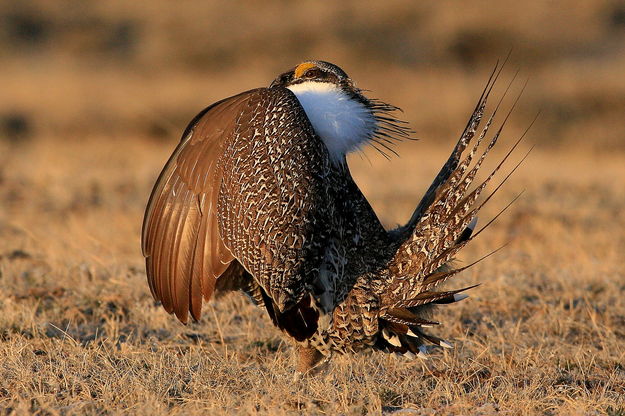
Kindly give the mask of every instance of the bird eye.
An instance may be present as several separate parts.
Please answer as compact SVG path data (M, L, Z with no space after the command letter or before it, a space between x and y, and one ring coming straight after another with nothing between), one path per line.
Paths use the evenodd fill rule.
M318 68L311 68L305 72L303 77L309 79L324 78L324 72L322 71Z

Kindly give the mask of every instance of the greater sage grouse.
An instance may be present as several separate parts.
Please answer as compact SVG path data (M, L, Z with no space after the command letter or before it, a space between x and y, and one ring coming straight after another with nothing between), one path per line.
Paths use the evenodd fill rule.
M455 302L467 296L460 293L467 289L435 291L437 286L466 267L454 269L448 265L456 253L470 241L482 203L475 202L493 175L469 192L469 188L487 153L497 141L500 131L494 133L472 168L468 169L492 120L491 116L470 148L499 70L494 70L457 145L406 225L387 232L350 175L345 155L368 143L386 150L390 141L409 137L410 130L391 114L398 108L364 96L342 69L325 61L307 61L277 77L268 88L254 89L214 103L196 116L190 123L158 179L149 200L143 224L142 245L151 292L168 312L186 324L189 315L200 320L203 300L209 300L214 292L241 289L256 303L266 309L273 323L296 341L299 351L298 372L308 371L334 352L353 352L370 347L388 352L423 356L428 343L449 348L450 344L425 332L423 328L439 324L429 319L431 305Z

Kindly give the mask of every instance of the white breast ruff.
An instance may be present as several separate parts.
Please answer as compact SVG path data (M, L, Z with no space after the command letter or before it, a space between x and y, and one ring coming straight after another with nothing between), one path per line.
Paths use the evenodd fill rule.
M313 81L292 85L287 87L295 94L305 111L317 135L322 139L329 151L331 157L334 162L342 162L347 153L356 150L372 137L376 129L376 122L371 110L357 100L349 96L333 84Z

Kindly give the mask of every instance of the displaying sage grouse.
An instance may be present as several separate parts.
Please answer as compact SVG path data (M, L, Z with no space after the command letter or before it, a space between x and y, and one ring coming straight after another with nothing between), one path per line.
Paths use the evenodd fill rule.
M491 138L473 167L469 168L492 118L470 147L485 111L486 101L496 78L494 71L456 147L406 225L387 232L353 180L346 162L346 154L370 143L387 149L391 141L408 137L411 131L391 114L398 108L364 96L342 69L325 61L306 61L275 79L268 88L254 89L217 102L198 114L183 133L182 139L160 174L147 206L142 233L142 246L151 293L170 312L185 324L190 316L200 320L202 303L218 291L241 289L267 311L272 322L297 342L299 353L298 371L305 372L334 352L354 352L369 347L389 352L423 356L428 342L448 348L450 344L425 332L423 328L439 324L428 319L430 305L454 302L467 297L460 293L467 289L436 291L437 286L466 267L454 269L447 265L458 251L470 241L480 207L476 201L493 175L469 192L469 188L484 158L497 140L500 130Z

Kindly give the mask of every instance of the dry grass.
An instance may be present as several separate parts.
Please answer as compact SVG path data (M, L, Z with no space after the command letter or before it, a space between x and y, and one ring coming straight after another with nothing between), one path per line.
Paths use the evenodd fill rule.
M170 149L149 142L108 140L62 143L41 141L24 148L1 149L15 156L4 161L0 240L0 407L21 414L32 412L71 414L121 412L136 414L279 413L297 412L362 414L398 407L455 414L504 412L509 414L621 412L625 409L625 283L624 279L625 215L623 211L625 167L622 156L605 156L596 162L579 153L536 152L484 216L490 215L519 189L527 189L521 200L466 252L462 259L471 259L513 238L511 245L457 279L459 285L483 282L467 302L438 309L443 334L455 341L455 350L435 353L429 362L396 360L380 353L336 358L325 375L303 383L294 383L290 345L270 323L264 312L250 305L242 296L234 295L212 304L201 323L183 326L153 303L146 284L138 238L142 211L154 177ZM402 146L403 158L387 162L371 154L372 163L353 159L355 175L387 225L404 220L445 156L443 151L415 143Z
M414 2L367 3L345 2L339 7L304 1L291 8L273 1L264 9L238 8L229 2L148 3L119 1L67 3L38 0L0 4L0 77L2 84L0 107L0 414L364 414L415 408L410 414L625 414L625 125L622 120L625 105L625 8L619 2L597 1L571 7L555 2L475 2L473 6L415 6ZM541 107L544 113L527 140L540 145L482 216L482 223L524 188L524 196L461 255L467 262L511 240L505 249L456 278L455 286L482 283L467 301L437 310L442 334L455 342L455 350L435 352L429 361L396 360L380 352L335 358L324 375L298 383L293 382L292 347L261 311L236 294L210 304L201 322L183 326L153 302L147 286L139 244L140 225L149 190L185 123L204 105L240 90L267 84L276 73L311 55L337 62L377 96L402 107L423 141L402 144L391 163L368 151L371 161L354 157L350 162L358 182L387 226L403 223L443 162L495 58L505 56L510 46L516 47L508 76L518 64L532 80L511 121L505 143L510 143Z

